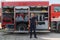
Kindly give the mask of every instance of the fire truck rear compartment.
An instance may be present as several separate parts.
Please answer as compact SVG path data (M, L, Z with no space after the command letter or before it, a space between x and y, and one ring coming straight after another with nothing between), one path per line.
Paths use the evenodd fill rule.
M14 14L10 16L13 16L13 17L11 17L12 18L12 22L10 24L14 24L14 28L13 29L15 29L16 31L28 31L27 27L28 27L28 19L29 19L29 17L32 17L30 16L31 15L31 13L35 13L36 14L37 20L38 21L38 25L36 25L36 29L39 30L39 31L43 29L43 30L48 30L48 22L49 22L49 10L48 10L48 6L16 6L16 7L13 7L13 9L10 9L10 10L15 10L13 12L10 11L10 12L9 11L7 12L7 10L6 11L4 10L5 12L3 13L5 15L5 12L7 12L6 15L8 14L10 15L10 14ZM4 17L3 17L4 20ZM9 6L8 7L9 7ZM7 17L8 17L8 16ZM10 20L11 20L11 19ZM7 24L8 24L8 23Z

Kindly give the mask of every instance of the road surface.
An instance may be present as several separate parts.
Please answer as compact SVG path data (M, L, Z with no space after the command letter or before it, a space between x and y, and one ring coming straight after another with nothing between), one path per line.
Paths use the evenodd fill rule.
M60 33L37 33L37 37L39 38L35 39L37 38L34 38L34 35L32 39L29 38L29 34L6 34L2 32L0 32L0 40L56 40L60 40Z

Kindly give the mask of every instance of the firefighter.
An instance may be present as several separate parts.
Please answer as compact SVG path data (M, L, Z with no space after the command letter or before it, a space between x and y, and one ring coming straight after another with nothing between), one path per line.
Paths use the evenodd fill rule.
M36 18L34 13L31 13L31 17L29 21L30 33L30 38L32 38L32 30L34 34L34 38L38 38L36 36L36 30L37 18Z

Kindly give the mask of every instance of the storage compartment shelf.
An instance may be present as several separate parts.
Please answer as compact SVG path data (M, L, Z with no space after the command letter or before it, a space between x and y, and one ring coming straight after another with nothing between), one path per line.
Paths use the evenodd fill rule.
M3 11L1 12L6 13L14 13L14 7L10 6L5 6L4 8L3 6Z
M9 23L14 24L14 7L12 6L6 6L2 7L3 11L2 12L2 18L3 20L2 19L3 23L8 24Z
M48 7L46 6L31 6L30 9L30 11L48 11Z
M31 11L29 12L40 13L48 13L48 11Z

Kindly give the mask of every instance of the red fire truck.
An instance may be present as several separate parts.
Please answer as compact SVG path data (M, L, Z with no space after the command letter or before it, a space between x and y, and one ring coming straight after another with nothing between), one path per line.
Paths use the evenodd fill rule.
M50 8L52 9L50 9L51 11L51 31L59 32L60 30L60 4L52 4Z
M28 21L31 16L30 17L31 13L35 13L38 21L38 25L36 25L36 32L49 32L49 27L50 29L49 22L49 2L48 1L46 2L42 1L44 2L2 2L2 27L4 30L5 28L7 32L29 32L28 28L27 30L28 26Z

